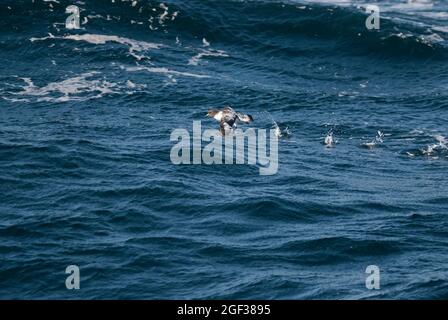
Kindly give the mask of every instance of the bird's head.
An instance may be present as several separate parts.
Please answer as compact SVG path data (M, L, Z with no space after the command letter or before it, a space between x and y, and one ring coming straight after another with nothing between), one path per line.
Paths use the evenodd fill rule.
M253 122L253 117L250 115L243 115L241 118L242 121L246 123L250 123Z

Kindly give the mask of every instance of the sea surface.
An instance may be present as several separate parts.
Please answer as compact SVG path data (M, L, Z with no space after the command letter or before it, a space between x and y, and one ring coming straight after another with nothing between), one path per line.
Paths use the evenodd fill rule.
M448 1L374 1L380 8L380 30L365 28L367 1L217 1L205 0L127 1L3 0L0 4L0 299L448 299ZM278 126L282 134L278 142L278 173L265 176L259 174L260 165L174 165L170 158L170 134L176 127L192 131L193 121L202 121L203 129L219 129L219 123L205 117L207 110L227 105L253 116L254 122L241 128L268 129ZM80 290L66 289L66 267L73 264L80 268ZM72 4L80 7L80 29L66 29L66 7ZM366 268L372 264L380 269L380 289L366 289ZM324 145L326 136L333 136L333 146Z

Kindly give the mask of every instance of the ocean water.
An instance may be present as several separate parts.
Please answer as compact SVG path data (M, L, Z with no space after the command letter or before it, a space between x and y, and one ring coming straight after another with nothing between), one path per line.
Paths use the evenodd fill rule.
M0 299L448 299L448 101L448 1L376 1L381 10L380 30L366 29L365 1L221 1L201 0L175 1L47 1L3 0L0 5ZM174 165L170 159L170 133L178 127L191 131L193 121L201 121L204 129L217 129L219 124L205 117L207 110L228 104L255 117L251 128L270 129L274 123L289 136L278 139L278 173L262 177L258 165ZM72 3L80 8L81 29L65 29L66 7ZM365 285L367 265L379 266L380 290L368 290ZM80 268L80 290L68 290L65 284L69 264ZM333 135L333 146L323 144L327 135Z

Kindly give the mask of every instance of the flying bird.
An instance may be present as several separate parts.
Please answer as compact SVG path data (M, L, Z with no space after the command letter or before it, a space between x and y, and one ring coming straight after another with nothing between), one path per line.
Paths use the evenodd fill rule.
M253 121L253 116L246 114L242 114L234 110L229 106L225 106L222 110L216 109L212 109L208 111L207 116L215 119L220 122L220 131L223 136L230 133L235 129L238 122L249 123Z

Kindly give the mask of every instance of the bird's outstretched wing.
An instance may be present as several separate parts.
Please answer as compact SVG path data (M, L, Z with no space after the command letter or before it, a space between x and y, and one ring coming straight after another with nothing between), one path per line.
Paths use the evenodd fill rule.
M238 112L236 112L236 115L238 119L239 120L244 122L245 117L246 116Z

